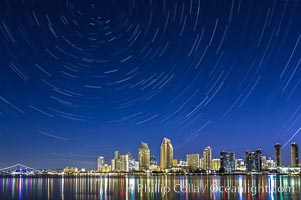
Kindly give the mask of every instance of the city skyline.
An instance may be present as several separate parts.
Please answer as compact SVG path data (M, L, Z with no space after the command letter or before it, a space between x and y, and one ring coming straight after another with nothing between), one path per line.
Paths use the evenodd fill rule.
M45 0L47 1L1 1L0 13L0 168L11 165L17 162L40 168L61 168L68 164L74 166L89 168L95 167L95 161L100 154L107 160L116 149L121 153L116 159L117 168L123 168L120 163L128 159L125 154L130 151L137 160L140 141L147 142L153 156L159 157L162 137L168 138L172 141L173 157L185 159L187 154L197 152L201 155L208 145L213 149L211 158L220 158L219 151L236 152L236 157L241 158L245 155L246 147L251 150L262 148L268 157L274 157L274 146L277 142L282 145L282 164L291 165L291 142L301 143L301 104L301 2L296 0L280 1L268 0L263 3L250 0L231 0L213 1L207 0L137 1L115 0L97 1L93 0L81 1Z
M191 153L186 154L186 159L175 158L172 151L172 159L168 159L174 161L176 160L182 162L183 160L186 164L193 169L213 170L213 161L217 159L221 167L225 168L225 172L231 172L235 171L236 163L237 160L244 160L246 167L251 167L246 171L262 171L264 167L263 164L265 162L269 159L269 161L273 161L275 168L280 167L288 166L289 167L297 167L301 166L301 163L299 163L299 153L298 144L292 141L290 151L291 153L290 164L286 165L281 165L282 158L282 154L281 145L278 143L275 144L274 149L274 156L268 156L264 154L262 149L259 148L255 150L246 150L245 155L241 158L237 158L235 152L222 150L223 151L218 151L220 156L216 157L212 156L212 148L208 145L203 151L203 155L196 153ZM175 166L169 161L170 164L166 164L167 162L166 155L169 153L163 152L162 151L163 148L166 152L167 146L172 146L171 140L167 138L163 138L160 149L161 151L159 158L155 156L150 156L151 152L147 144L141 141L140 146L138 150L139 171L149 171L151 168L151 159L157 159L161 161L157 166L161 168L161 170L170 169ZM103 160L103 156L101 156L97 159L102 158ZM163 161L163 164L160 163ZM130 152L128 154L132 154Z
M160 147L160 163L157 162L155 156L151 156L151 151L146 142L141 141L138 150L138 156L137 161L130 152L121 154L118 150L115 150L113 159L110 159L110 162L106 162L104 156L101 155L97 157L96 166L95 168L81 168L81 170L75 166L69 167L69 165L65 165L64 169L58 169L44 168L39 170L62 170L67 174L75 174L79 172L85 173L89 171L93 173L109 173L148 172L179 172L182 170L187 170L198 173L203 170L210 173L215 171L219 173L233 173L238 172L242 173L251 172L260 172L271 170L270 173L275 173L274 169L281 173L284 170L286 174L289 170L301 170L301 163L299 163L299 150L297 142L291 142L291 165L281 165L282 155L281 144L277 143L274 146L274 157L267 157L260 148L253 150L246 150L243 158L237 158L235 152L228 152L223 150L219 152L220 157L216 158L212 156L212 148L208 145L203 151L203 156L197 153L192 153L186 154L186 159L182 160L174 157L172 144L170 139L164 137ZM28 169L40 172L40 171L22 164L16 164L15 166L19 165L24 167L24 173ZM0 172L6 173L5 170L0 168ZM14 173L18 173L18 169L12 172ZM57 175L59 175L59 171L56 171ZM5 168L10 168L13 166L9 166Z

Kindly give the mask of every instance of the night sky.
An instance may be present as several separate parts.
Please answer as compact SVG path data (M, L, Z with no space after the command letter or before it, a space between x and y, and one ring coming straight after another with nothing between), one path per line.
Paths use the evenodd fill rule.
M209 145L213 148L213 158L218 157L221 150L235 151L236 157L242 158L247 149L262 148L264 156L273 157L273 146L277 141L283 145L284 164L289 164L290 141L301 142L301 89L301 0L142 0L43 0L1 0L0 8L0 167L21 163L37 168L61 168L67 166L95 168L97 156L102 155L108 163L117 149L123 153L131 152L137 159L137 152L141 141L147 142L153 155L159 160L159 147L164 136L170 138L174 147L175 158L185 159L187 153L202 153L204 148Z

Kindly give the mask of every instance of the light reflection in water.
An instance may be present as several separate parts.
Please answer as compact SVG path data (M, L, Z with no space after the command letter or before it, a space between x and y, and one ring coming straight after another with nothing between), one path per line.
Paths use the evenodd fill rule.
M243 179L241 175L239 175L238 178L238 188L239 200L243 200Z
M295 200L299 199L301 192L301 176L247 176L243 175L237 176L166 176L133 176L109 177L105 176L95 177L82 177L32 178L26 177L4 178L0 178L0 199L28 199L37 200L42 199L55 200L59 199L63 200L67 199L90 200L100 200L127 199L131 200L142 199L148 200L157 199L167 200L172 199L222 199L224 200L237 199L241 200L254 199L262 200L260 199L281 200L286 199ZM230 187L230 189L236 188L236 192L221 190L212 191L211 185L220 188ZM149 188L146 191L139 189L139 185ZM171 191L166 193L162 187L169 187ZM174 192L174 185L177 191L184 187L183 192ZM287 188L285 191L279 193L278 188ZM251 187L257 188L257 191L249 188ZM267 185L268 191L264 190ZM291 187L290 190L286 187Z

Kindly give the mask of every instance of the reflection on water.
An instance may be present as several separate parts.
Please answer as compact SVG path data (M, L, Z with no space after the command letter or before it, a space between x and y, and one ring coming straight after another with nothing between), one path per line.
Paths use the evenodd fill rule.
M0 178L0 199L23 199L38 200L42 199L67 200L71 199L78 200L100 200L123 199L129 200L142 199L148 200L155 199L221 199L226 200L234 199L245 200L261 199L280 200L284 199L297 200L301 194L301 177L297 176L165 176L139 176L109 177L105 176L97 177L65 178L26 178L22 177L8 178Z

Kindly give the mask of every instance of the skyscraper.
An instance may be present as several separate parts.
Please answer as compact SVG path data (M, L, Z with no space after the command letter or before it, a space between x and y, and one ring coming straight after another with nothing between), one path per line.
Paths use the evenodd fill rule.
M194 169L199 169L200 167L200 161L198 160L200 160L199 156L200 158L199 154L187 154L186 158L187 164L190 168L196 170Z
M275 143L274 150L274 158L275 156L274 160L275 158L276 167L278 167L282 165L282 159L281 146L278 142L276 145Z
M210 146L209 146L205 148L203 154L203 169L206 170L211 170L212 162L212 150Z
M173 164L173 147L171 143L170 139L164 138L161 145L160 152L160 165L162 170L168 169L172 168Z
M114 159L113 162L114 162L112 166L114 166L113 169L115 171L121 171L121 157L119 151L115 151L114 155Z
M97 169L100 170L101 170L101 169L104 164L104 158L105 157L102 156L98 157L97 164Z
M299 155L298 144L294 142L295 143L291 143L291 166L293 167L297 167L299 164Z
M147 144L142 142L141 143L141 144L138 151L139 163L139 170L144 171L146 171L150 169L150 150Z
M220 158L221 168L222 168L227 172L231 172L235 170L235 153L233 152L227 152L223 151L221 152L220 153Z
M246 151L245 161L246 165L246 170L249 172L255 171L258 172L262 171L262 153L261 149L259 149L255 151L249 151L251 150Z
M129 154L123 154L122 156L121 154L120 161L121 165L120 167L120 171L125 172L129 172Z

